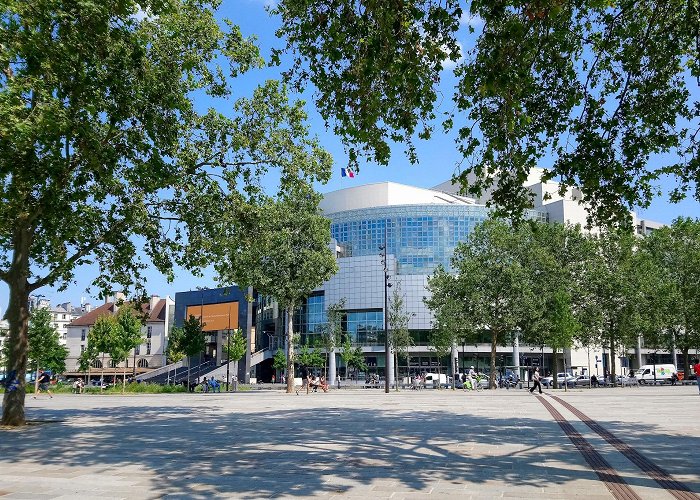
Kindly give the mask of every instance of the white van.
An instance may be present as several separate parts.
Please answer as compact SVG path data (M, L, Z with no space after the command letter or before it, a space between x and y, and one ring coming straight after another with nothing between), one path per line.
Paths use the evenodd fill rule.
M671 381L672 374L676 372L676 367L672 364L658 364L654 365L644 365L634 371L635 378L641 383L649 383L653 384L655 380L662 383Z
M430 373L425 373L424 383L427 388L436 387L440 385L444 387L448 387L448 384L452 384L452 377L448 377L446 374Z

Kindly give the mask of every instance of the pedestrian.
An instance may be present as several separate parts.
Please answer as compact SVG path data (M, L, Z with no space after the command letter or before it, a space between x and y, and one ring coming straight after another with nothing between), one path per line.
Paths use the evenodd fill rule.
M272 376L271 381L273 385L275 382L275 374L272 374Z
M534 373L533 374L533 379L534 383L532 388L530 389L530 393L533 393L536 388L540 389L539 390L539 394L542 394L541 384L540 381L540 377L539 368L536 368Z
M52 393L49 388L50 386L50 375L43 370L39 370L38 385L38 389L36 394L33 398L36 399L36 395L41 393L41 391L46 391L50 398L53 398Z
M699 392L700 390L700 360L696 359L695 360L694 371L696 378L696 383L697 381Z

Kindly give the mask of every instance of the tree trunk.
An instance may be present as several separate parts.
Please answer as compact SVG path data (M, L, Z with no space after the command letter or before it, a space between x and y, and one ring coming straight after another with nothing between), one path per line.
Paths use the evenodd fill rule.
M614 387L616 384L616 377L615 354L615 348L613 336L611 333L609 349L610 355L610 378L611 378L610 382Z
M26 388L25 383L27 364L28 336L27 338L29 314L28 308L29 292L27 285L28 271L28 255L17 255L22 253L15 250L13 266L8 282L10 294L6 315L9 325L8 349L9 353L7 364L8 368L7 378L9 383L4 393L3 402L2 425L13 426L20 426L26 424L24 406Z
M688 346L683 348L684 370L684 378L686 381L691 374L691 373L689 361L689 350Z
M497 346L498 334L496 331L492 331L491 354L490 363L489 386L492 390L497 388L496 381L496 366Z
M398 351L394 350L394 368L395 376L394 374L395 386L395 391L399 393L399 384L398 379L399 381L398 362Z
M558 376L557 378L558 370L559 357L558 348L553 346L553 362L552 385L552 389L558 389Z
M191 391L190 390L190 364L191 359L190 356L187 356L188 367L187 368L187 392Z
M294 393L294 356L293 333L293 307L291 306L286 308L287 316L287 393Z
M126 393L125 392L126 378L126 362L124 367L123 374L123 381L122 394Z
M102 357L101 371L100 380L100 391L102 394L104 382L104 369L105 355L103 352Z
M40 367L39 362L37 359L36 366L35 377L34 390L34 394L37 394L39 382L38 383L39 375L39 371Z

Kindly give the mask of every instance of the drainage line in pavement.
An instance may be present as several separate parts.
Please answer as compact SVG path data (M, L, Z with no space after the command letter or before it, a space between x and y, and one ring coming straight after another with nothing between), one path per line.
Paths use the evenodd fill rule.
M596 433L621 453L663 488L676 498L680 500L697 500L699 497L688 487L684 484L674 479L670 474L613 434L596 421L592 419L566 401L554 395L549 396L564 406Z
M537 399L544 405L561 428L565 433L610 492L617 500L642 500L614 469L593 447L554 407L551 403L541 396L537 395Z

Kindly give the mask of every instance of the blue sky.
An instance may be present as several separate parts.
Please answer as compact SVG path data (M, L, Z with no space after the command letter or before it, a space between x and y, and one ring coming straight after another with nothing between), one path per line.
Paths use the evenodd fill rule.
M456 151L453 136L436 132L430 142L417 143L420 164L413 165L406 159L401 144L394 147L390 166L364 164L354 179L341 178L340 169L345 165L347 158L341 143L325 126L323 121L313 109L311 89L307 89L299 98L306 99L311 129L320 139L323 146L332 153L336 164L331 181L325 186L320 186L321 193L355 185L385 181L392 181L423 187L430 187L449 179L459 168L460 155ZM256 35L263 55L267 61L272 46L283 47L273 34L280 21L266 14L265 7L272 0L234 0L223 2L221 14L233 20L246 36ZM197 286L216 287L215 277L212 270L205 270L202 278L196 277L187 271L180 269L174 282L168 284L165 278L154 272L148 276L148 288L150 293L174 296L175 292L193 289ZM70 301L74 304L79 304L83 296L88 303L99 304L94 289L91 294L85 291L97 271L93 268L84 267L77 270L75 283L62 293L47 287L37 291L51 300L53 304ZM640 217L666 223L681 215L695 217L700 216L700 202L689 200L676 204L667 203L667 196L655 199L649 208L637 211ZM234 99L251 95L254 87L265 79L278 77L278 67L254 71L234 83ZM442 112L450 108L454 78L449 71L445 71L441 89L444 95ZM472 39L467 30L467 24L478 25L478 20L465 19L459 42L467 48ZM8 291L5 283L0 283L0 311L4 313L8 300ZM673 180L665 179L659 185L666 193L675 186ZM211 103L203 98L196 103L203 108L208 107ZM233 102L216 105L223 113Z

